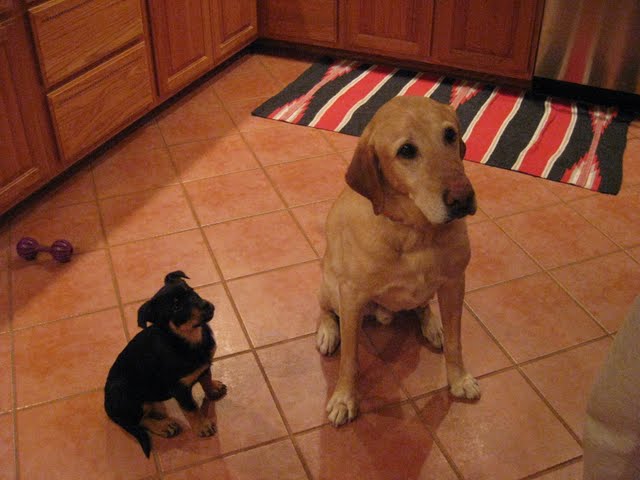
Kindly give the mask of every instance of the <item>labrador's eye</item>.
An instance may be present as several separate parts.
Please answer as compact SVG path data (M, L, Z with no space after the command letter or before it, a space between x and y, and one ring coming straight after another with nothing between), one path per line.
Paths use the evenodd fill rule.
M413 159L416 157L417 153L417 148L413 145L409 143L404 143L398 150L397 155L403 158L408 159Z
M173 301L173 311L176 312L180 310L181 309L179 300L178 298L174 298Z
M453 144L456 141L457 137L457 133L455 129L451 127L448 127L444 129L444 133L443 135L445 143L449 145Z

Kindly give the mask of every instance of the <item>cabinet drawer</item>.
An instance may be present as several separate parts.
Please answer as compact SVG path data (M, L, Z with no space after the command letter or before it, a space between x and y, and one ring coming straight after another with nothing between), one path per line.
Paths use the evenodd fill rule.
M143 30L141 0L51 0L29 10L29 14L44 80L48 87L66 78L72 74L99 61L107 55L142 36Z
M62 156L67 162L78 158L127 124L138 114L152 104L153 99L149 68L145 44L142 42L57 89L47 95L58 142Z

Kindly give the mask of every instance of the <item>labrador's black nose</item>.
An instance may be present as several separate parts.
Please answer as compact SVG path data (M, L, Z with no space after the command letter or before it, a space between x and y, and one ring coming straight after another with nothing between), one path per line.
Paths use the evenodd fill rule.
M465 196L457 197L452 196L449 191L445 191L443 198L444 202L447 207L447 212L450 220L462 218L468 215L472 215L476 213L476 203L475 194L473 190L467 192Z

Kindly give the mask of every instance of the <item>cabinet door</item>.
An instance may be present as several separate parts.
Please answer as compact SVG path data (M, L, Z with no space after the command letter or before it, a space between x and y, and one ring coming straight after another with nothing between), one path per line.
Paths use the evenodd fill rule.
M326 46L337 46L338 38L338 11L337 0L294 1L290 0L261 0L259 4L260 32L261 36L273 39Z
M433 5L431 0L400 0L392 2L385 0L346 0L344 10L346 28L345 37L345 47L349 49L381 54L417 60L424 60L430 51L430 45Z
M216 63L232 55L257 38L257 9L256 0L213 0L212 5L212 13L215 36L215 53Z
M48 156L40 150L40 146L47 136L47 132L34 123L34 119L44 119L44 105L39 102L43 93L38 91L37 77L35 75L35 62L27 42L27 32L23 22L18 19L0 26L0 213L5 211L34 190L40 184L47 180L51 169ZM25 103L21 103L20 98L30 99Z
M156 68L158 87L163 97L177 91L212 68L214 64L214 45L211 20L211 0L153 0L148 2L152 31L153 47L156 64Z
M13 0L0 0L0 14L8 13L9 12L13 9L14 5L13 4Z
M536 0L440 0L436 3L434 29L434 54L439 62L476 71L522 79L530 79L532 75L533 59L542 9L542 1Z

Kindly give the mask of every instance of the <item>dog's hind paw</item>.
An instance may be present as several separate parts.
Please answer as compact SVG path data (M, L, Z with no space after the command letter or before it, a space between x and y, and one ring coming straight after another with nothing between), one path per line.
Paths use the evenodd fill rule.
M320 322L316 336L316 342L317 348L322 355L330 355L334 353L340 342L340 333L338 324L332 319L327 319Z
M394 317L394 313L379 305L375 309L374 315L376 319L380 324L385 325L389 325L393 321Z
M213 436L216 432L216 425L208 419L206 419L206 420L202 422L198 429L197 434L201 437L208 437Z
M444 340L443 329L442 323L440 317L433 314L429 308L426 308L420 318L420 323L422 334L428 341L431 346L437 349L442 349Z
M181 431L181 427L179 423L175 420L171 418L155 419L150 418L145 421L145 426L148 430L157 435L166 438L171 438L177 436Z
M468 373L466 373L456 381L450 385L450 389L451 393L454 397L471 400L480 398L481 394L479 385L476 379Z

